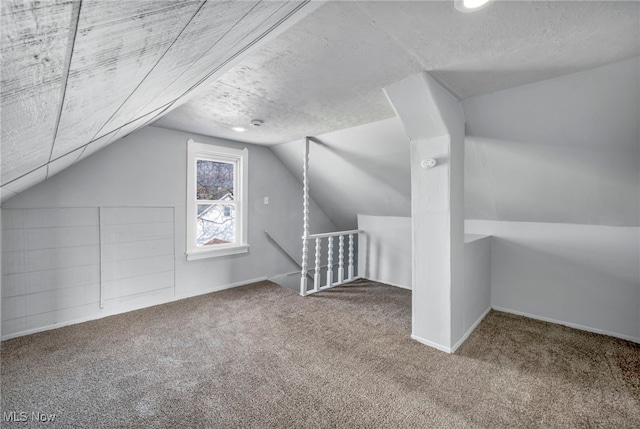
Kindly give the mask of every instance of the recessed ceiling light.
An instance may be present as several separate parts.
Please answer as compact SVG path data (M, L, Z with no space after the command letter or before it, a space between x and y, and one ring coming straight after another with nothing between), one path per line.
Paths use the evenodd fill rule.
M242 127L233 127L231 128L233 131L240 132L245 132L246 130L246 128Z
M454 0L454 5L457 10L464 13L468 13L477 11L489 5L492 0Z

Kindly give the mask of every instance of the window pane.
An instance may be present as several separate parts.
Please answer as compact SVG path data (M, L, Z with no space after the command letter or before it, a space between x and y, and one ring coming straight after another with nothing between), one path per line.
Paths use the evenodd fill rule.
M234 164L232 163L204 160L197 160L197 199L202 200L234 200Z
M206 246L210 245L235 243L235 205L213 204L199 204L198 207L196 237L198 246Z

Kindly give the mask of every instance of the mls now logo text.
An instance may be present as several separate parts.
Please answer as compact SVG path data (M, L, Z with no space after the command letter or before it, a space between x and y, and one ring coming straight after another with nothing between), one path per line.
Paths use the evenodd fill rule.
M46 422L51 422L55 421L56 414L48 414L37 412L22 412L10 411L8 412L3 412L2 419L6 422L25 422L29 421Z

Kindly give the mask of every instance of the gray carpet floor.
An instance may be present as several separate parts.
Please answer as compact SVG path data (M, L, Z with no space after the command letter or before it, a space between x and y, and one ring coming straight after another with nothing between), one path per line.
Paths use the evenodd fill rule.
M6 427L269 428L640 428L640 348L637 344L499 312L492 311L454 355L446 354L410 340L411 300L410 291L364 281L303 298L270 282L263 282L2 342L1 352L2 413L28 413L27 423L1 422ZM56 414L55 421L39 424L31 420L32 413Z

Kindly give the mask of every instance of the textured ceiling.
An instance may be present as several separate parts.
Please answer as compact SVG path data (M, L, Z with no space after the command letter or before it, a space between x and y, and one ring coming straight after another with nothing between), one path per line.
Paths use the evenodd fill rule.
M465 14L455 11L453 1L407 2L358 1L354 2L329 2L198 92L197 96L158 120L155 125L260 144L273 144L293 141L307 135L317 135L391 117L393 113L381 88L425 69L460 99L531 83L640 55L640 3L612 1L499 1L476 13ZM253 118L265 120L264 126L239 133L229 130L234 126L246 126Z
M497 2L475 14L458 14L451 1L421 2L343 2L140 0L126 2L106 0L2 0L1 33L1 193L3 201L86 157L114 141L150 123L180 130L262 144L289 142L394 116L381 88L425 69L460 98L483 94L613 62L640 55L640 2L580 2L576 1ZM253 118L265 120L264 125L239 135L229 127L247 124Z
M147 124L193 94L195 90L210 79L214 79L262 44L318 6L314 3L293 1L226 1L138 0L134 1L84 0L67 1L2 0L1 33L2 76L1 89L2 127L1 154L1 179L3 200L41 181L121 137Z

